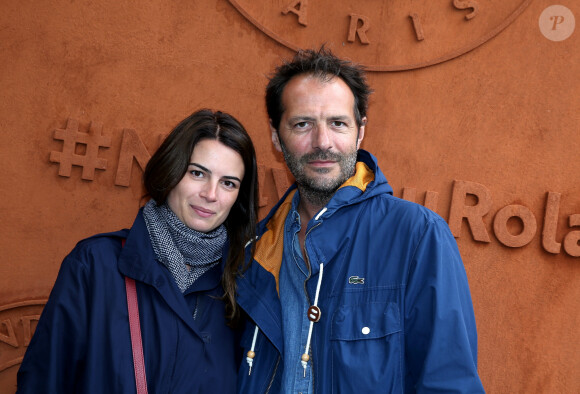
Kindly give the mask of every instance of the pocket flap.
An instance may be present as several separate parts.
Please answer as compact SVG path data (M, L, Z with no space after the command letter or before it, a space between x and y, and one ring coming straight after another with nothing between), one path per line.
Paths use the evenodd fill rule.
M334 313L331 329L331 340L342 340L346 341L353 340L376 339L392 334L401 330L399 309L397 303L374 303L342 306Z

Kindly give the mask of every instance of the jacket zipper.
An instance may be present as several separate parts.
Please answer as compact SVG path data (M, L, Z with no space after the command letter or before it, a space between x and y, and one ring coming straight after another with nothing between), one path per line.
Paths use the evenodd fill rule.
M192 315L194 322L197 318L198 306L198 301L199 299L197 295L195 297L195 305L194 310Z
M278 367L280 362L281 356L279 355L276 363L275 366L274 370L267 388L265 392L265 394L267 394L269 393L273 383L277 370Z
M318 223L309 229L305 237L305 243L304 250L305 258L307 262L308 266L308 278L304 282L303 287L304 285L304 291L308 304L312 306L312 303L307 290L307 281L311 279L312 271L310 260L306 248L306 239L312 230L320 225L320 223ZM314 362L312 357L310 361L312 372L312 379L313 389L315 386ZM311 348L313 347L313 343L311 343ZM307 351L311 351L308 348Z

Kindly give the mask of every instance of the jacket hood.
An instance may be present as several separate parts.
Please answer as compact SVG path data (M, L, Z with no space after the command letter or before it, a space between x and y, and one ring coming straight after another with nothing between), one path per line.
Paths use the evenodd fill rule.
M387 193L393 195L393 190L379 167L376 157L366 150L358 149L356 169L355 175L347 180L335 193L325 208L323 208L325 216L330 215L339 208L360 202L379 194ZM277 204L273 207L269 213L259 224L257 233L259 238L266 231L273 226L267 225L270 221L280 217L285 218L290 208L292 198L297 189L297 185L295 182L286 192ZM279 210L285 211L283 215Z
M378 195L387 193L392 195L393 191L386 178L378 166L377 159L370 153L362 149L358 151L356 169L355 175L347 180L337 191L327 205L324 215L326 216L330 215L339 208L350 205L355 204Z
M321 216L328 217L332 215L341 208L364 201L379 194L392 194L393 190L378 165L376 157L364 150L358 150L355 174L344 183L335 193L329 202L311 221L318 220ZM254 259L267 271L275 277L278 286L280 264L282 260L283 248L283 237L284 223L292 204L292 199L297 190L297 185L293 184L288 190L283 197L270 212L265 219L260 222L257 232L258 236L256 243L256 249Z

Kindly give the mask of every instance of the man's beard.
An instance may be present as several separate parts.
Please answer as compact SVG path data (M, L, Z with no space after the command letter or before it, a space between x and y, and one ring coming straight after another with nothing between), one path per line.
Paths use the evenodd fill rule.
M302 156L296 156L289 152L280 140L282 150L286 163L297 183L301 198L304 198L313 205L322 207L328 203L338 188L347 180L354 175L357 156L357 150L356 148L349 152L343 154L326 151L318 151L306 154ZM306 175L305 168L308 162L315 160L331 160L336 161L339 165L340 171L339 175L333 178L317 178ZM327 168L311 169L320 174L328 173L331 169Z

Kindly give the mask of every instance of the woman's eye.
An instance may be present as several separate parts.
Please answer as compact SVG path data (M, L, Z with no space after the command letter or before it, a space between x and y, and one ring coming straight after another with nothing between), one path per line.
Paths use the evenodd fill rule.
M232 189L237 187L237 185L236 183L231 181L226 180L222 182L225 187L229 189Z
M192 170L191 173L194 177L199 178L203 177L203 175L204 175L202 171L196 170Z

